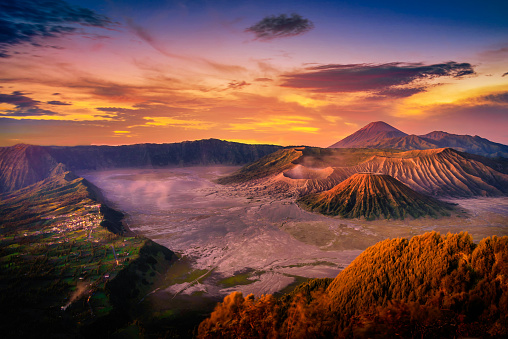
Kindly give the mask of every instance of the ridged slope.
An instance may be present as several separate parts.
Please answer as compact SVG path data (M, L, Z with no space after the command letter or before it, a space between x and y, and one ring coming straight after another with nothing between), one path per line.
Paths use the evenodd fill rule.
M381 218L390 219L403 219L410 216L416 218L427 216L437 217L449 214L452 206L414 191L389 175L368 173L356 173L330 190L304 196L297 201L304 208L327 215L341 216L347 218L358 218L363 217L368 220Z
M404 183L418 192L434 196L466 197L477 196L498 196L508 194L508 175L498 172L480 161L452 149L446 148L433 150L411 151L394 154L394 157L375 156L369 160L350 169L356 172L379 172L387 174Z
M480 156L459 152L449 148L444 149L418 150L403 152L395 151L391 152L366 149L328 149L332 152L325 157L319 156L319 164L324 167L327 163L333 167L333 172L323 179L318 179L294 175L294 169L285 171L282 175L273 180L273 185L278 185L287 190L292 189L297 191L299 196L328 190L356 173L363 172L383 173L391 176L420 193L432 196L445 197L503 196L508 194L508 176L505 163ZM316 163L312 156L304 156L296 162L304 164L312 164ZM326 168L322 167L321 172Z
M378 122L373 122L365 126L356 132L349 136L328 147L331 148L359 148L366 147L366 145L380 141L389 138L402 137L407 135L407 134L393 127L386 123L381 121L376 121Z
M10 147L0 148L0 192L6 192L16 190L28 186L45 179L53 175L65 172L65 166L57 162L54 158L49 155L44 147L30 145L20 144Z
M384 149L390 149L413 150L421 150L428 149L441 148L437 143L432 140L428 140L416 135L406 135L408 136L401 137L384 139L377 142L371 143L364 146L369 148Z

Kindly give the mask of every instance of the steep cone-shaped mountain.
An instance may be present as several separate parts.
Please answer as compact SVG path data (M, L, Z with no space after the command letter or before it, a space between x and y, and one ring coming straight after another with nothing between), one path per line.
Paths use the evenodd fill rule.
M371 144L388 138L403 137L407 135L407 134L393 127L386 123L381 121L376 121L378 122L373 122L365 126L356 132L334 144L328 147L331 148L361 148Z
M449 211L453 209L452 205L437 200L414 191L399 181L388 175L369 173L356 173L330 190L318 193L306 195L298 200L299 204L304 208L327 215L336 215L347 218L356 218L363 217L368 220L380 218L393 219L403 219L409 216L416 218L427 216L439 217L440 216L449 215Z

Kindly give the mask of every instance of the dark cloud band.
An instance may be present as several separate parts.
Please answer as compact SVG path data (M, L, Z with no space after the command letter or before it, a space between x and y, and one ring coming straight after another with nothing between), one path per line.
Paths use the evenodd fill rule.
M29 116L52 115L58 115L58 113L43 109L39 108L40 101L34 100L26 95L25 93L19 91L15 91L10 94L0 94L0 103L5 103L10 104L15 106L15 109L11 110L4 110L0 115L5 116Z
M292 14L289 16L284 14L277 16L270 16L266 17L254 25L244 30L247 32L254 33L257 39L262 40L271 40L276 38L289 37L303 34L314 28L314 24L309 20L304 18L297 14Z
M9 57L8 51L10 47L24 43L30 43L35 46L39 46L37 42L41 39L52 37L58 37L76 32L80 26L107 27L113 23L106 17L98 14L88 9L71 5L61 0L16 0L14 1L0 1L0 57Z
M51 100L53 101L47 101L47 104L54 105L73 105L70 103L68 103L56 100Z
M364 91L373 92L379 95L398 97L411 95L425 90L425 85L420 84L414 85L415 81L443 77L451 77L458 78L475 74L473 66L467 63L446 62L448 63L426 65L421 63L405 63L396 62L383 64L334 64L314 66L307 68L302 72L283 75L284 81L282 85L286 87L311 89L318 92L359 92ZM408 86L401 90L400 86Z

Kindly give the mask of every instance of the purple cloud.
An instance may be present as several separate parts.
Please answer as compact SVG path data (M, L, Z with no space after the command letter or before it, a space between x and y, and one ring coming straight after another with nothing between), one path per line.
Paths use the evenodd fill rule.
M50 115L58 115L58 113L51 111L42 109L38 107L41 101L34 100L26 95L25 93L19 91L15 91L10 94L0 94L0 103L5 103L10 104L15 106L15 109L11 110L6 110L0 114L0 115L5 116L27 116Z
M407 63L395 62L383 64L333 64L308 67L302 72L283 75L283 87L306 88L319 92L348 92L369 91L383 95L398 97L405 94L417 93L425 90L423 86L401 90L393 87L408 85L417 80L430 79L440 77L451 77L458 78L475 74L473 66L467 63L446 62L448 63L426 65L422 63Z
M282 14L278 16L269 16L264 18L254 25L244 30L247 32L254 33L257 39L267 41L277 38L289 37L303 34L314 28L314 24L309 20L304 18L297 14L292 14L289 16Z
M52 100L54 101L47 101L47 104L54 105L73 105L70 103L68 103L56 100Z

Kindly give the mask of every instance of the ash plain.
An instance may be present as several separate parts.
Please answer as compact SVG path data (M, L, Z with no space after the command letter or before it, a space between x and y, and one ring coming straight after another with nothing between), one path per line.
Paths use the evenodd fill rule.
M433 230L443 233L468 231L476 241L491 235L508 235L508 197L467 199L447 199L461 207L461 211L450 217L439 219L426 218L414 220L370 221L333 218L307 212L299 208L292 198L256 194L256 187L228 186L216 184L215 179L230 174L240 167L231 166L211 166L157 169L124 169L78 173L101 189L109 204L126 214L125 224L134 232L147 237L177 253L180 259L149 297L170 300L178 296L201 295L218 298L235 291L257 295L281 292L309 278L334 277L365 249L383 239L397 237L409 237Z

